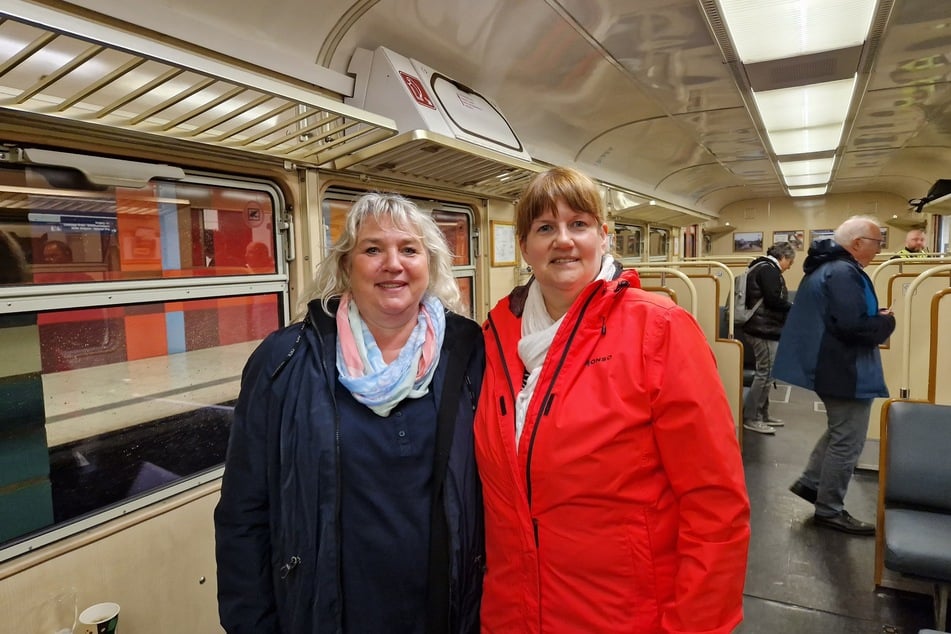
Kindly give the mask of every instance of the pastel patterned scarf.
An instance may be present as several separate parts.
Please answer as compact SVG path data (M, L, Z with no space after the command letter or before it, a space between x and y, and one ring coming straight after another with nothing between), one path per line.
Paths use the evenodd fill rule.
M342 296L336 314L338 336L336 365L341 382L351 393L357 401L367 406L379 416L386 417L404 398L419 398L427 394L430 382L437 366L445 332L445 310L438 299L427 293L422 299L416 325L397 358L388 364L384 361L379 347L360 315L356 305L347 292Z

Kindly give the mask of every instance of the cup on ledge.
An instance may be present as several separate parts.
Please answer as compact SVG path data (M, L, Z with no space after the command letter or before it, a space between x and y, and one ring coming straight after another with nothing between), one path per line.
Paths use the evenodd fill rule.
M120 607L117 603L109 602L95 604L85 609L79 616L79 621L83 628L79 634L116 634L119 615Z

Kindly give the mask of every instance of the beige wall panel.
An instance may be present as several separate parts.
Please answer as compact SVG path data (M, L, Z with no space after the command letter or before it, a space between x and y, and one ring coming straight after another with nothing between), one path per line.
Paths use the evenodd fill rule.
M833 229L850 216L858 214L869 215L878 219L883 225L894 214L904 214L908 207L907 201L896 195L880 192L836 194L813 198L760 199L735 202L723 208L716 223L722 225L728 222L739 232L763 231L763 251L757 255L765 254L765 249L773 243L773 231L804 230L805 249L798 252L795 264L785 275L787 286L791 289L797 288L802 277L802 262L805 258L810 232L814 230ZM711 259L733 254L733 233L723 233L713 238ZM888 244L885 251L894 251L902 247L904 234L902 230L890 227L888 233Z
M491 265L492 246L490 221L497 221L514 223L514 205L508 202L494 199L488 201L488 216L480 228L480 250L481 270L487 271L484 309L477 316L477 320L483 321L488 311L492 309L500 299L508 295L515 286L527 282L529 276L523 273L519 266L524 266L521 260L521 255L516 245L518 265L514 267L510 266L495 267Z
M217 588L212 513L219 496L220 482L214 482L172 500L142 510L13 560L0 567L0 612L8 624L20 624L18 631L45 634L40 628L42 612L56 594L75 589L79 611L97 602L113 601L121 605L119 631L123 634L145 634L172 632L212 634L223 631L218 624L216 596Z

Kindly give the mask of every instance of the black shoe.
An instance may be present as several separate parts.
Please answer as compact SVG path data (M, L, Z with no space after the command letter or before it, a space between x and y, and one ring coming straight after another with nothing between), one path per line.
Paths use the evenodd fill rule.
M814 515L814 524L826 527L850 534L868 536L874 536L875 532L875 526L871 524L856 519L843 509L838 515L827 517Z
M790 491L811 504L815 504L817 499L817 490L813 489L802 484L798 480L789 487Z

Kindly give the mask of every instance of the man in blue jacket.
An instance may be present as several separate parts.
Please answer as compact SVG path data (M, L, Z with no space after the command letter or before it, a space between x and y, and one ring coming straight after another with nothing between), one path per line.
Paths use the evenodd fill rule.
M881 228L873 217L853 216L842 223L834 232L833 240L817 241L809 250L804 266L805 273L780 338L774 370L775 378L815 391L826 407L828 428L816 444L803 475L789 488L793 493L815 505L814 521L817 525L857 535L874 535L874 525L855 519L844 508L844 500L852 474L865 442L873 398L888 396L878 348L893 332L896 320L889 309L880 309L871 280L863 270L883 247Z

